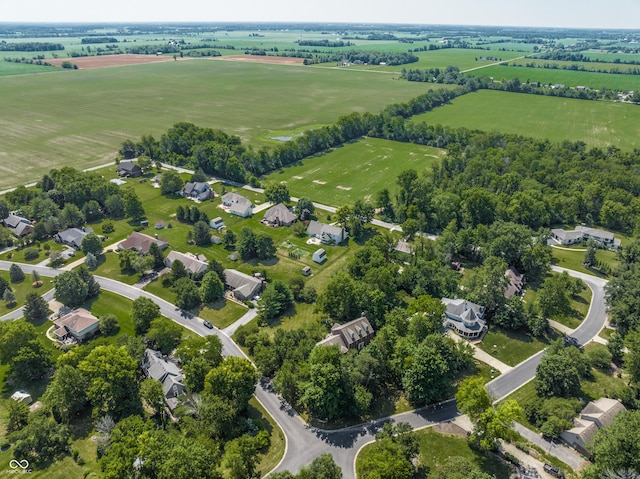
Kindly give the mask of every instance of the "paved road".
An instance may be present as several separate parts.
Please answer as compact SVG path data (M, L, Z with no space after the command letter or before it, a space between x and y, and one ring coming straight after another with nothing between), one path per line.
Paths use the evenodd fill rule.
M13 320L18 319L24 316L23 311L25 306L23 306L4 315L0 317L0 321L7 320ZM48 302L53 299L54 289L51 289L43 294L42 297Z
M583 345L594 339L605 325L607 318L604 287L608 281L590 275L554 266L552 269L557 272L566 272L572 276L582 279L592 291L592 301L587 315L580 325L571 335L577 339L579 345ZM537 366L545 352L541 351L487 384L487 389L495 401L499 401L534 378Z

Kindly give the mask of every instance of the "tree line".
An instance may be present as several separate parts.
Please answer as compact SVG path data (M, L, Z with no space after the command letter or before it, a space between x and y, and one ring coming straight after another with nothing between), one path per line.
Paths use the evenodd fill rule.
M0 51L58 51L66 49L61 43L40 42L8 42L4 41L0 41Z

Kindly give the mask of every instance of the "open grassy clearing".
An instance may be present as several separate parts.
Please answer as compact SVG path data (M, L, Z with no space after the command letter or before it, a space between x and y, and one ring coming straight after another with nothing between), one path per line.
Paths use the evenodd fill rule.
M505 79L519 78L522 82L531 81L535 81L545 84L563 84L568 87L585 86L593 89L636 90L640 87L640 76L619 74L575 71L570 70L535 68L503 66L492 66L477 71L475 74L479 76L489 76L499 81Z
M609 274L605 271L595 268L586 268L583 264L585 252L578 249L574 250L567 249L563 249L552 247L552 263L556 266L567 268L600 277L608 278ZM606 250L596 250L596 259L606 265L613 270L618 267L619 262L614 251Z
M0 76L19 75L31 74L49 72L55 72L60 70L59 68L39 65L35 65L20 63L8 62L0 60Z
M602 147L615 146L621 149L629 150L640 147L637 124L640 124L640 110L635 105L609 102L601 102L504 92L483 90L458 97L448 105L414 117L412 121L424 121L432 125L439 124L455 127L462 127L487 131L495 130L559 142L566 140L573 141L583 141L590 147Z
M11 282L8 271L0 271L0 277L5 279L9 284L15 296L16 300L14 305L10 307L4 301L0 302L0 316L20 307L24 306L26 296L31 292L35 292L41 295L50 290L53 286L49 278L42 278L43 284L37 288L32 286L32 280L31 275L25 273L25 278L23 281L16 283Z
M557 339L558 335L553 332L549 338L537 338L525 333L495 326L492 326L477 346L495 358L510 366L515 366L526 359L547 347L550 341Z
M358 199L371 199L376 192L384 188L393 187L393 182L401 171L412 168L420 172L431 167L436 160L444 155L445 151L440 149L374 138L366 138L304 160L293 166L287 167L266 177L264 181L285 182L293 196L307 196L320 203L336 206L353 203Z
M335 70L250 63L202 60L161 63L17 77L13 76L0 77L0 85L4 101L0 116L3 140L0 150L0 186L9 186L35 180L52 168L63 165L81 168L98 165L111 160L124 139L136 139L148 133L158 136L176 122L187 121L236 134L249 141L269 135L270 130L279 131L335 122L339 116L353 112L376 111L393 102L405 101L424 92L427 86L408 82L398 82L386 75L374 75L364 72L340 72Z
M496 457L488 453L482 453L475 451L470 448L466 438L450 434L439 433L432 428L427 428L413 433L418 440L421 465L427 471L432 470L452 456L452 451L456 451L454 455L463 457L474 463L483 471L499 479L507 479L510 474L510 468ZM362 467L362 463L365 462L373 449L371 445L366 445L357 456L356 470Z
M545 65L555 65L560 70L574 66L577 66L586 70L600 70L609 71L613 69L623 72L629 69L637 68L637 65L627 65L618 63L598 62L578 62L570 61L550 60L534 58L524 58L509 62L508 66L525 66L529 64L539 65L540 69Z

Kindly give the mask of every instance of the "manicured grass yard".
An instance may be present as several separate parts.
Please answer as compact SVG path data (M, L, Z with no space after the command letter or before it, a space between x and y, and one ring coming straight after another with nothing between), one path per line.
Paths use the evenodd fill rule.
M295 165L273 173L265 178L265 182L285 182L293 196L307 196L319 203L335 206L354 203L358 199L371 199L376 192L384 188L394 189L396 176L405 169L415 169L420 172L431 167L437 159L445 155L445 150L412 144L373 138L365 138L327 152L304 160Z
M606 272L595 268L588 269L583 264L585 252L578 249L563 249L552 247L552 260L554 265L578 271L600 277L606 278L610 277ZM620 264L614 251L604 250L596 250L596 259L614 269Z
M571 99L495 91L482 90L456 98L450 104L427 113L415 116L413 121L425 121L431 125L440 124L448 126L490 131L494 130L558 142L566 140L573 141L583 140L588 146L605 148L612 145L627 150L640 147L640 140L636 133L635 127L640 121L640 110L629 104Z
M14 250L5 252L0 255L0 259L29 264L36 264L48 259L47 251L51 252L56 251L62 251L67 248L52 240L47 240L49 241L42 242L40 246L32 245L25 248L15 249ZM26 260L24 256L25 251L31 248L38 250L39 256L32 260ZM49 250L45 249L45 245L48 245Z
M203 306L198 313L198 316L209 321L217 327L223 329L232 324L249 311L247 308L232 301L226 300L222 300L214 303Z
M476 452L470 448L466 438L450 434L444 434L436 431L431 428L427 428L413 433L418 441L421 461L421 465L427 470L432 470L440 464L444 463L446 459L454 455L463 457L474 463L485 472L499 479L507 479L510 474L510 467L491 454ZM357 457L356 468L361 467L362 462L366 460L367 456L372 449L369 445L363 448Z
M11 283L8 271L0 271L0 277L4 278L9 284L16 298L15 304L10 308L4 301L0 301L0 316L5 314L24 305L27 294L35 292L41 295L50 290L53 286L49 278L42 278L43 285L37 288L32 286L32 279L30 274L25 274L25 280L18 283Z
M284 434L280 427L262 406L254 396L249 402L249 416L257 422L270 433L270 444L268 450L263 453L259 454L259 463L257 467L257 471L261 478L273 469L277 465L284 454L286 445Z
M497 359L510 366L514 366L545 348L549 343L549 338L540 339L524 333L507 329L501 328L497 326L491 326L481 342L477 346ZM554 332L550 339L556 339L556 335Z

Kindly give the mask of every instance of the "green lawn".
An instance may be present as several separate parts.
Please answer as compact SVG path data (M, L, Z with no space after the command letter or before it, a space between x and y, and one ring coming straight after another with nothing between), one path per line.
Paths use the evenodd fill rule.
M27 274L25 276L25 280L18 283L11 283L8 271L0 271L0 277L4 278L9 284L16 298L16 302L13 306L9 307L4 301L0 302L0 317L7 313L24 305L26 296L31 292L35 292L41 295L50 290L53 286L49 278L42 278L43 284L38 288L33 287L31 275Z
M376 75L365 72L344 72L339 70L201 59L196 60L88 70L60 71L46 75L0 76L0 89L3 93L3 105L0 116L3 138L0 155L14 158L0 181L0 186L10 186L34 181L54 167L69 166L84 168L101 164L113 159L117 150L125 139L137 140L143 133L159 136L175 123L186 121L236 134L249 141L270 136L269 132L295 129L311 125L333 124L340 116L353 112L378 111L390 103L406 101L424 92L427 87L422 84L395 81L392 75Z
M549 343L549 339L546 338L542 340L521 332L506 329L496 326L492 326L477 346L481 349L497 359L510 366L515 366L524 360L545 348ZM556 339L555 332L550 339Z
M609 274L605 271L595 268L586 268L583 264L585 252L578 249L571 250L552 247L552 263L556 266L562 267L604 278L608 278ZM596 250L596 260L607 265L613 270L620 264L614 251L604 250Z
M478 452L471 449L466 438L454 435L437 432L430 427L413 433L418 440L419 448L419 455L422 467L427 470L431 470L443 463L450 457L454 455L463 457L474 463L483 471L499 479L507 479L510 474L510 467L491 454ZM368 445L363 448L357 456L356 471L372 452L372 446Z
M455 98L450 104L413 117L413 121L424 121L433 125L437 124L489 131L493 130L561 142L565 140L574 141L583 140L588 146L605 148L612 145L628 150L640 147L640 142L635 125L640 124L640 110L635 105L600 101L591 101L496 91L482 90Z
M16 249L2 253L0 259L5 260L9 260L22 263L32 264L36 264L46 260L48 256L47 252L62 251L67 248L51 239L41 243L39 246L37 244L24 248ZM26 250L31 248L36 249L39 254L34 260L25 260L24 254Z
M508 79L518 78L523 82L529 81L544 84L563 84L568 87L584 86L594 89L603 89L603 88L626 91L636 91L640 86L640 80L637 75L620 74L589 72L559 69L529 68L522 66L504 66L500 65L483 68L471 73L481 76L493 77L497 81ZM623 69L625 65L618 66Z
M353 204L358 198L371 200L376 192L384 188L393 188L393 181L401 171L408 169L415 169L420 172L431 167L437 159L444 155L446 151L435 148L374 138L366 138L301 161L295 165L273 173L265 178L265 182L285 182L293 196L309 196L313 201L334 206L340 206L344 204Z
M218 328L223 329L231 325L241 317L248 312L247 308L229 300L222 300L215 303L205 305L197 313L199 317L208 320Z
M56 72L60 70L60 68L52 66L46 66L12 62L0 61L0 76L20 75L49 72ZM7 52L4 52L6 56Z
M279 426L254 396L249 402L249 416L260 425L260 427L266 429L270 435L270 444L268 450L258 455L259 463L257 467L256 472L262 477L272 470L279 462L285 453L286 445L286 440L283 432Z

